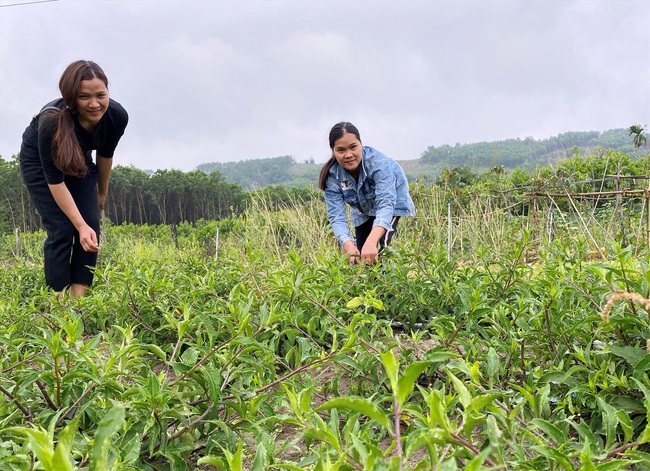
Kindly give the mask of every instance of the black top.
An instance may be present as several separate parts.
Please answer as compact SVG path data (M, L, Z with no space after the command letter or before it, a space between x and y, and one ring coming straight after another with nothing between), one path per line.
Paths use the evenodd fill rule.
M64 106L64 99L60 98L45 105L38 114L34 117L24 133L20 156L21 160L34 162L40 160L45 178L48 184L58 184L64 181L64 173L53 163L51 149L58 122L43 112L51 108L61 110ZM112 158L116 147L128 123L128 115L126 111L117 101L110 99L108 108L93 131L89 132L82 127L75 112L73 116L75 132L88 166L93 166L91 151L96 150L96 157Z

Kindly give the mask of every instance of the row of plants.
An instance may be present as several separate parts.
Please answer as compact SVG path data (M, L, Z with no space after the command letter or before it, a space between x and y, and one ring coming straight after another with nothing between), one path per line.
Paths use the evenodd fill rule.
M645 348L650 335L650 254L641 244L622 246L610 240L594 260L593 242L580 227L557 226L557 237L548 241L527 218L488 216L478 203L463 216L472 231L463 236L465 249L446 250L447 228L439 222L441 205L433 197L419 197L417 218L403 218L399 236L377 266L348 266L329 235L321 201L278 208L257 200L240 219L177 226L107 226L93 289L83 300L60 298L44 288L39 248L44 234L21 234L21 256L12 251L13 240L5 239L0 284L0 469L20 470L187 469L440 470L471 469L589 470L650 469L650 357Z

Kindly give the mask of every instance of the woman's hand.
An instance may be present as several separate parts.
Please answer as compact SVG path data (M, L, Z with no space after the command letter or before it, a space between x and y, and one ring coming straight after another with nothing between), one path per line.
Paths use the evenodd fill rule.
M87 252L98 252L99 248L97 235L93 229L85 222L78 209L69 191L64 183L58 184L49 184L50 191L59 207L70 220L79 233L79 241L83 249Z
M348 257L348 264L355 264L359 261L360 257L360 253L356 246L354 242L348 239L343 246L343 250L347 253Z
M82 247L86 252L99 252L99 246L97 236L95 232L91 227L87 225L82 225L78 230L79 236L79 240Z
M379 258L379 255L377 247L377 241L374 241L369 238L364 244L361 251L361 263L368 264L373 264L377 262Z
M372 264L377 263L379 259L379 255L378 248L379 240L383 237L387 230L380 226L374 226L371 231L363 246L361 250L361 262L365 264Z

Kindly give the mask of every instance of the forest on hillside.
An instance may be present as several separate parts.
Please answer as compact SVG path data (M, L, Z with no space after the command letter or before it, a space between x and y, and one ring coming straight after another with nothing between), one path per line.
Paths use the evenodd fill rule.
M315 184L321 166L313 163L296 164L290 155L269 159L261 159L233 164L216 164L212 171L206 165L189 172L164 169L150 173L133 167L117 166L113 169L105 211L106 216L112 223L155 224L174 225L183 222L195 223L200 220L219 220L243 214L250 200L261 197L273 208L297 202L305 202L322 197ZM555 138L553 147L547 142L547 153L537 157L535 168L523 165L512 168L492 162L480 164L476 158L469 163L461 157L460 149L484 149L513 146L541 146L544 141L516 140L453 147L452 157L443 163L434 159L431 147L419 160L401 162L412 185L423 188L437 186L453 192L458 190L490 193L516 190L520 194L529 191L588 191L616 189L612 180L601 180L605 175L646 176L650 171L650 155L644 130L640 128L639 139L633 139L628 132L608 132L598 135L591 133L568 133ZM18 158L6 161L0 155L0 234L15 230L30 231L40 229L40 220L21 178ZM564 157L550 151L563 143L573 144ZM611 148L597 146L587 153L579 145L604 144L608 142ZM630 147L632 152L621 151Z
M174 225L184 222L195 223L201 220L223 220L244 214L251 200L264 200L270 209L305 203L322 198L322 193L313 186L291 187L278 184L248 191L238 184L228 182L218 170L208 174L198 170L187 172L176 170L159 170L151 174L132 167L116 166L112 172L105 212L106 217L114 224L162 225ZM611 150L576 156L556 162L553 166L541 166L530 172L520 167L510 171L498 166L482 172L467 166L446 168L432 180L412 180L413 191L435 187L450 195L473 194L509 194L509 198L521 199L526 192L552 192L595 191L623 189L620 185L639 185L650 172L650 154L635 160L627 154ZM41 228L40 220L21 178L18 160L6 161L0 157L0 234L18 230L31 231ZM623 176L623 180L605 179L605 175ZM630 176L643 176L638 182L633 179L624 180Z
M619 128L605 131L567 132L546 139L536 140L531 137L465 144L430 146L417 159L400 162L410 181L435 179L445 169L451 169L457 167L468 167L479 173L494 167L500 166L507 170L518 168L531 171L538 167L552 164L562 159L583 155L594 152L599 148L603 150L612 149L629 155L633 158L643 157L647 151L642 147L635 147L628 129ZM217 170L228 182L240 184L247 191L271 185L281 185L289 187L307 187L316 184L321 165L313 162L296 162L291 155L271 158L222 163L218 162L205 163L198 166L197 170L209 173Z

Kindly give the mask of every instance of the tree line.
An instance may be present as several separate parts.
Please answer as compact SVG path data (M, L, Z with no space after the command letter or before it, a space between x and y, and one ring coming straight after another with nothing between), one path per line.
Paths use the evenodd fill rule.
M184 221L192 223L202 220L219 220L239 216L245 211L251 198L262 199L273 209L297 200L306 202L323 196L313 186L288 188L282 185L273 185L247 192L238 184L229 182L218 172L207 173L200 171L159 170L150 174L133 167L116 166L113 170L104 214L115 224L132 223L141 225L176 224ZM603 180L603 175L650 175L650 155L634 160L627 154L609 150L601 153L574 156L550 166L540 167L531 172L521 167L510 171L501 166L495 166L484 172L463 165L444 169L430 184L451 192L471 192L490 193L517 190L520 194L529 191L600 191L618 189L614 180ZM21 178L18 159L5 160L0 157L0 233L6 233L18 228L24 232L41 228L40 220ZM631 180L625 184L639 184Z
M437 164L443 167L450 167L464 165L481 169L485 169L495 166L502 166L507 169L522 168L530 170L542 165L547 165L560 159L575 156L597 148L612 149L628 154L634 158L642 157L646 150L636 145L630 137L630 130L621 128L608 130L601 133L597 131L581 132L566 132L546 139L536 140L531 137L488 142L482 142L469 144L443 145L438 147L432 146L422 153L420 161L425 164Z
M238 184L229 182L218 172L207 173L197 170L188 172L164 169L149 173L131 166L116 166L112 171L104 215L114 224L131 223L140 225L177 224L184 221L193 222L200 220L218 220L240 215L245 209L249 199L259 193L273 208L296 198L307 200L316 197L317 193L310 188L286 188L280 185L270 186L251 192L245 190ZM0 155L0 233L10 232L17 228L24 232L41 228L40 218L23 183L17 156L10 160L5 160Z
M149 173L131 166L116 166L112 171L105 213L113 224L132 223L140 225L177 224L184 221L192 223L201 220L219 220L240 215L244 212L250 198L262 196L267 203L276 207L300 199L304 201L321 197L314 184L321 166L310 162L297 164L290 155L271 159L260 159L236 164L203 164L199 169L188 172L164 169ZM561 141L575 146L566 158L547 165L529 169L523 166L512 169L502 165L492 165L485 169L464 163L466 159L448 161L456 164L439 167L430 184L452 189L468 189L487 192L526 188L533 191L558 189L562 191L572 189L579 191L614 189L612 181L596 181L606 175L649 175L649 156L644 128L634 126L624 132L627 146L631 146L634 152L627 153L612 149L605 150L598 145L592 153L584 153L578 144L603 142L608 138L612 145L620 145L620 130L602 133L566 133L557 137L554 145ZM40 220L21 178L18 156L6 161L0 155L0 233L10 232L17 228L23 231L31 231L41 227ZM430 168L431 155L425 153L419 161L405 169L411 182L416 183L418 172ZM236 170L249 176L245 186L235 181ZM302 179L303 185L286 185L287 178Z

